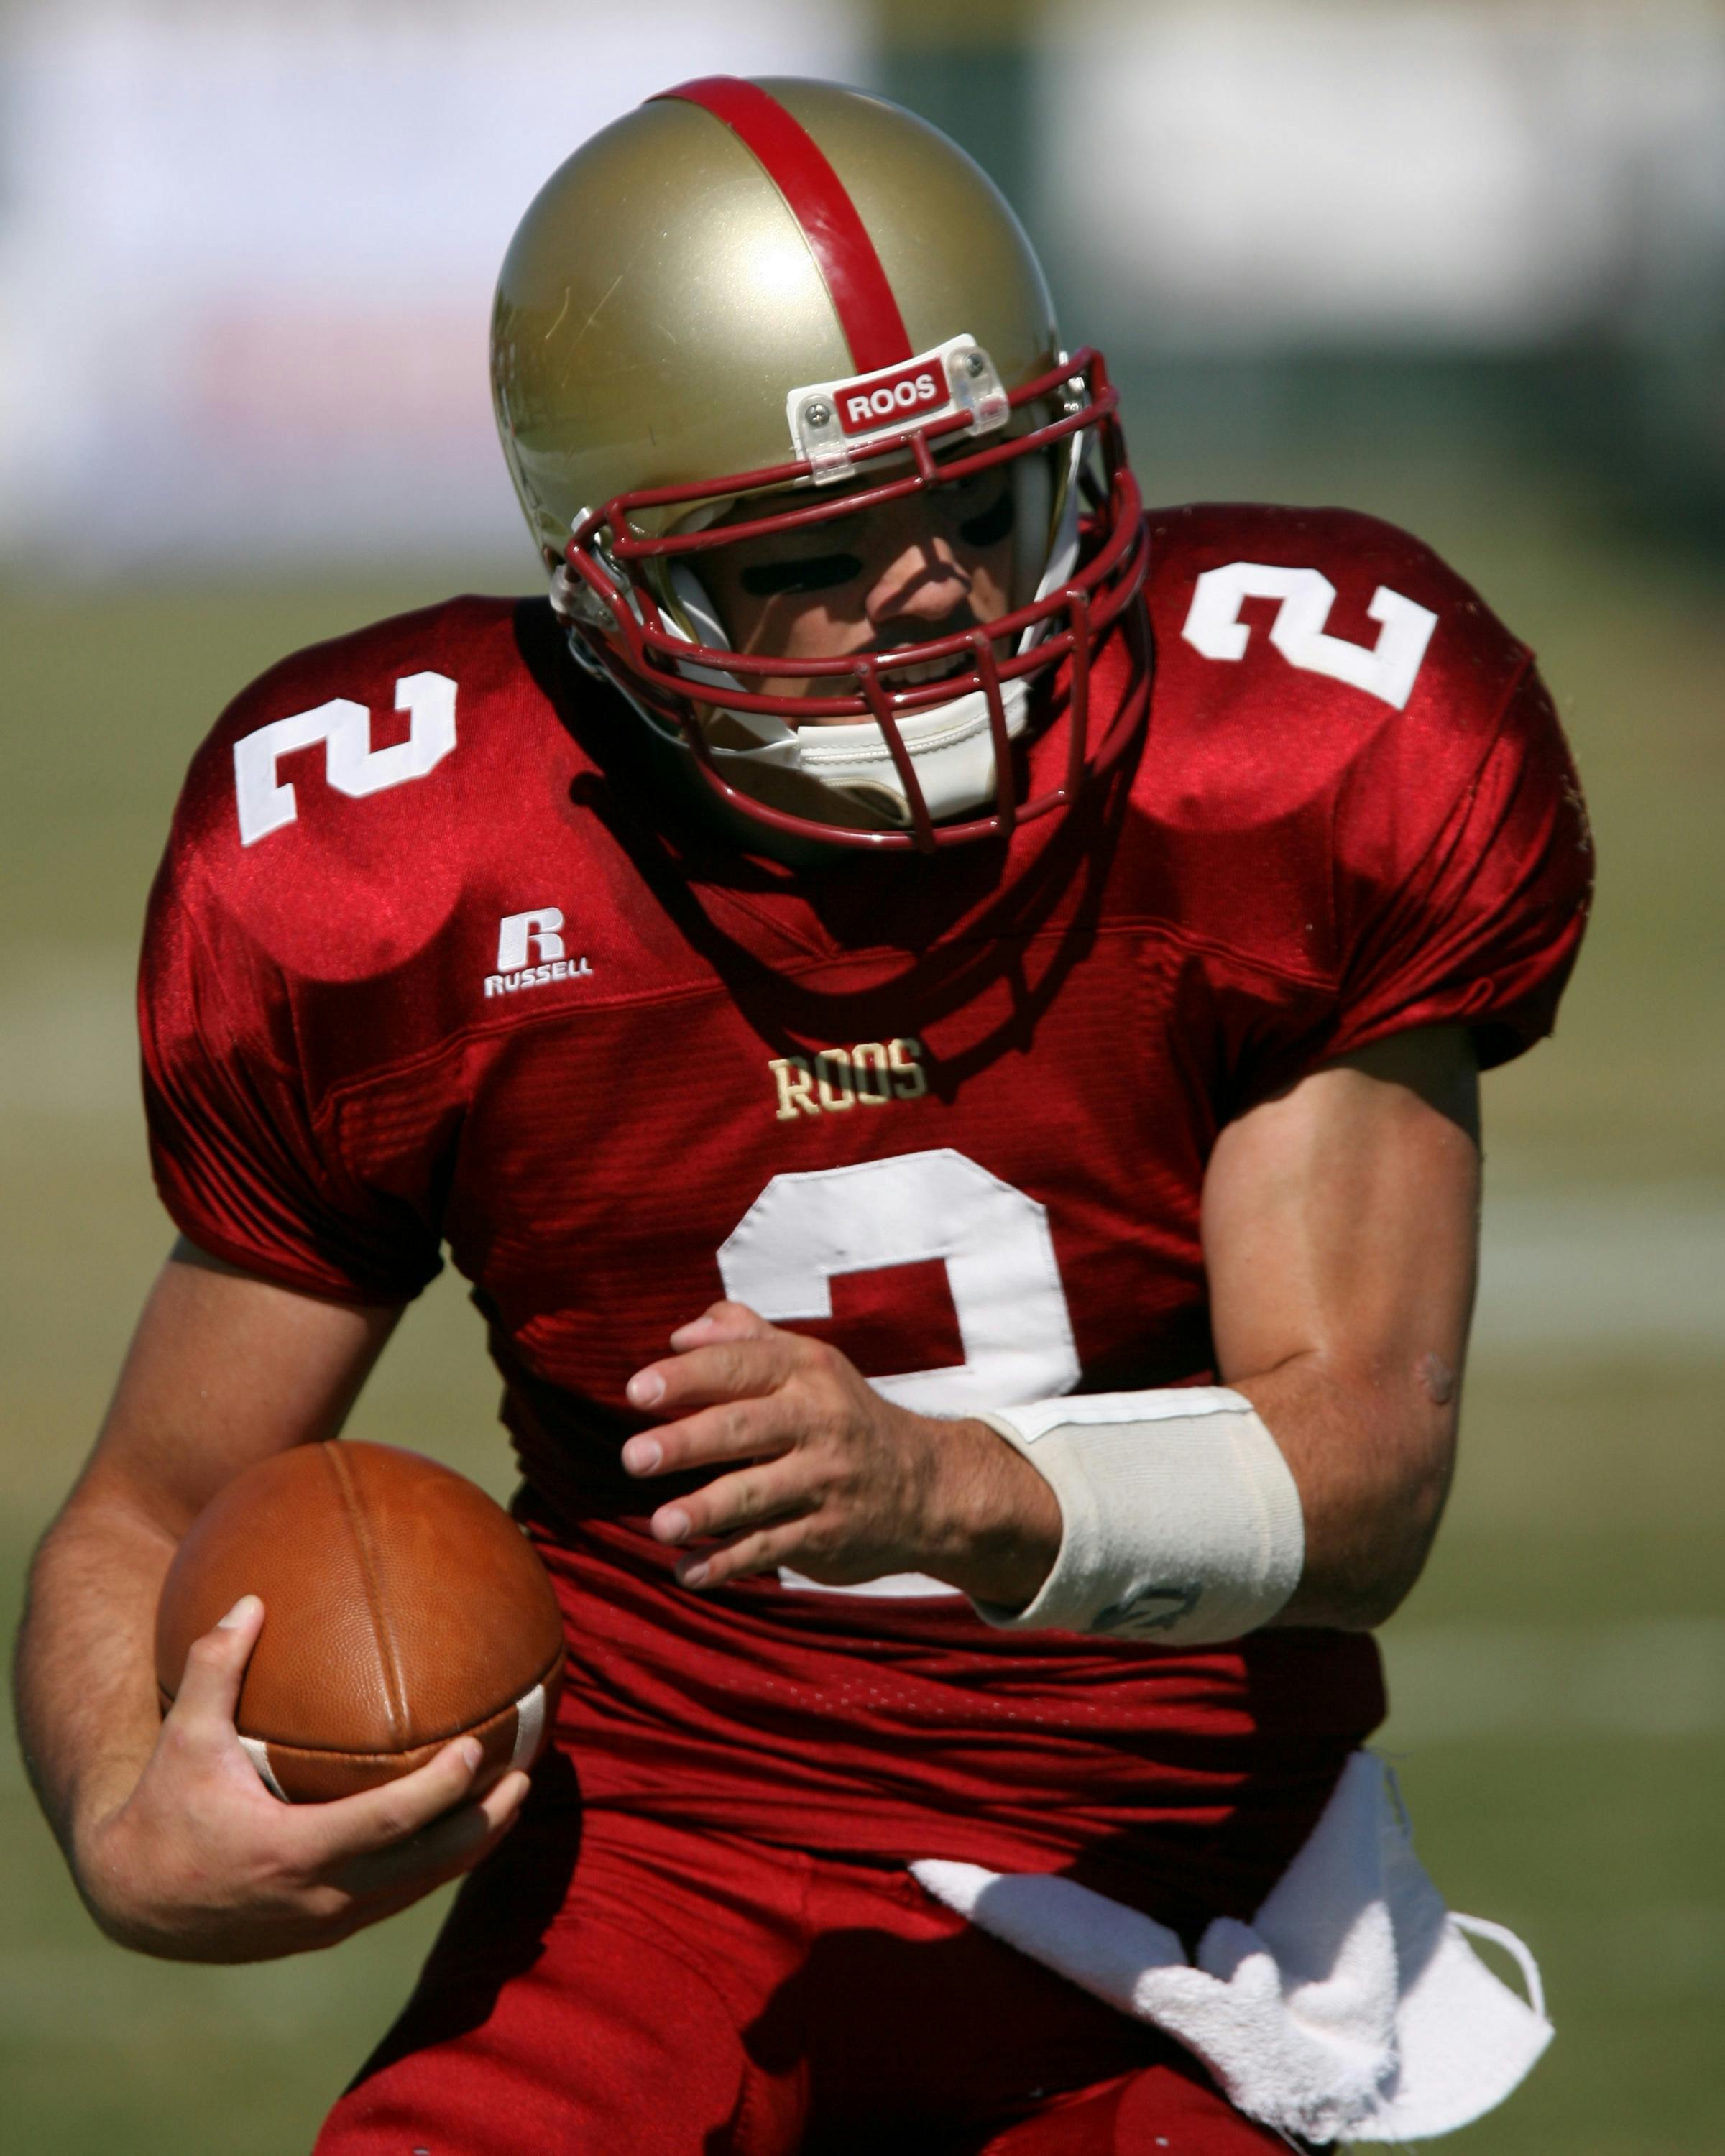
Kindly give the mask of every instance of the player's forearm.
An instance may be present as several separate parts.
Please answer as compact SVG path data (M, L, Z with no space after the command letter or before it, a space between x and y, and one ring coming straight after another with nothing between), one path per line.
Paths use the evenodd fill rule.
M115 1498L79 1492L44 1537L32 1568L27 1608L17 1647L14 1675L18 1726L27 1770L50 1824L76 1871L81 1832L126 1799L151 1752L160 1725L152 1650L155 1603L176 1544L164 1529Z
M1250 1399L1274 1437L1295 1479L1304 1521L1305 1560L1299 1586L1273 1622L1366 1630L1384 1622L1410 1590L1422 1569L1441 1514L1453 1465L1456 1405L1455 1375L1430 1356L1407 1367L1371 1371L1339 1369L1312 1353L1266 1373L1229 1380L1231 1388Z

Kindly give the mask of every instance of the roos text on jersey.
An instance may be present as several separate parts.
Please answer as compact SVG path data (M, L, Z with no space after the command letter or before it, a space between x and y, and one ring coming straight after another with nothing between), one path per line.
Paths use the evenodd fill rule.
M928 1092L922 1042L912 1037L898 1037L886 1042L866 1042L818 1050L811 1060L798 1055L770 1059L768 1067L776 1085L776 1120L782 1122L846 1111L859 1105L877 1106L923 1098Z

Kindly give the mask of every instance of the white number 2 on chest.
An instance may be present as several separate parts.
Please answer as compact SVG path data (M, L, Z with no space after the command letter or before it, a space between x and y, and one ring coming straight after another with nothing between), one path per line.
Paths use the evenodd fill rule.
M1436 624L1436 613L1383 585L1378 587L1366 610L1381 625L1377 643L1372 649L1325 633L1337 589L1320 571L1241 562L1205 572L1199 577L1183 632L1183 639L1212 660L1239 661L1245 655L1251 631L1238 619L1240 605L1249 597L1281 601L1269 639L1291 665L1345 682L1400 710L1407 706Z
M870 1380L884 1396L920 1414L957 1415L1064 1394L1077 1383L1080 1365L1045 1207L965 1155L942 1148L773 1178L717 1253L724 1292L773 1322L830 1317L834 1276L943 1260L965 1358L961 1366L901 1373ZM950 1589L917 1575L903 1573L842 1592L896 1594L949 1594ZM818 1584L784 1572L786 1585L811 1589Z

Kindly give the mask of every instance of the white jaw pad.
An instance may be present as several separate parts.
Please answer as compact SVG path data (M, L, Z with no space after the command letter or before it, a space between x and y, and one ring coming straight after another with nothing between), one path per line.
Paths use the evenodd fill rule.
M985 692L974 690L917 713L898 717L898 732L911 760L931 817L936 820L986 804L994 791L994 753ZM763 762L791 767L838 790L860 788L888 794L909 815L909 803L881 729L875 721L792 728L761 715L729 714L752 732L772 732L757 748L713 748L716 763ZM1009 738L1019 737L1027 721L1028 691L1021 680L1002 684L1002 700Z
M978 1603L978 1614L1001 1629L1058 1629L1180 1646L1227 1641L1263 1625L1284 1606L1299 1583L1304 1559L1303 1517L1296 1484L1272 1436L1244 1396L1224 1388L1194 1388L1053 1399L988 1413L983 1418L1041 1472L1060 1504L1063 1539L1052 1571L1036 1597L1022 1612Z

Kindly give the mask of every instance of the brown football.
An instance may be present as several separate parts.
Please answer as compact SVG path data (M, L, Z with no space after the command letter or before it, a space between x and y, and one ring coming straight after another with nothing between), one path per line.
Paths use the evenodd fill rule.
M292 1802L334 1799L391 1780L424 1763L450 1738L470 1732L485 1747L482 1784L511 1766L531 1767L551 1728L563 1668L561 1615L547 1573L525 1534L485 1493L455 1472L408 1450L356 1440L300 1445L252 1467L224 1488L193 1522L167 1572L158 1606L155 1654L164 1712L179 1687L189 1646L248 1592L262 1598L265 1619L244 1681L236 1717L241 1741L268 1787Z

